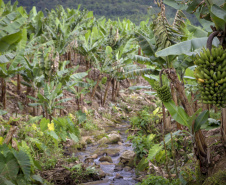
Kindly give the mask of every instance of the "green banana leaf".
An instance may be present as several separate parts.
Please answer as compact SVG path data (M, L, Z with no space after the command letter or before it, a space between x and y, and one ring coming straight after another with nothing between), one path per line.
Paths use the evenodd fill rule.
M208 37L203 37L201 38L196 38L173 45L167 48L160 51L156 52L156 56L161 57L165 57L171 55L180 55L185 54L191 56L195 54L194 50L199 49L206 46L207 41ZM218 38L213 40L213 45L218 46L219 44Z

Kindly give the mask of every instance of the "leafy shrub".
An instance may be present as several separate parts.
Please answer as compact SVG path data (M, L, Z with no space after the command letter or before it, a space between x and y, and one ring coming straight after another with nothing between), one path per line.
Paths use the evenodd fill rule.
M37 175L32 175L32 164L28 155L23 150L17 151L12 148L11 150L6 144L0 146L0 184L3 185L13 185L32 184L38 184L42 183L43 185L43 181L41 177Z
M145 179L140 183L137 184L140 185L178 185L180 184L179 180L175 180L169 181L169 180L164 178L161 176L148 175L146 179Z
M96 176L97 177L98 175L96 170L95 167L87 167L87 168L85 167L81 164L76 164L78 165L73 165L75 166L68 168L70 167L63 166L72 173L71 174L71 175L73 179L77 179L75 181L75 183L80 183L84 181L85 180L86 180L91 177L91 178Z
M58 136L64 141L66 141L66 138L71 138L74 142L78 142L79 141L80 133L79 129L75 124L70 117L60 117L58 118L54 118L55 131Z
M223 171L221 170L219 171L212 176L207 178L203 184L204 185L225 185L226 183L226 172L225 170Z
M130 136L127 138L132 140L133 148L134 146L134 151L139 159L140 159L147 155L149 151L149 150L153 144L153 140L155 136L154 134L151 134L147 136L146 135Z
M70 117L64 117L60 118L54 118L50 124L50 120L44 118L40 121L40 125L33 123L29 122L29 123L25 125L21 125L22 129L21 128L18 135L20 139L18 139L17 144L18 148L25 151L29 157L32 164L36 167L40 169L42 165L46 170L55 166L59 158L63 157L63 151L61 141L65 142L67 138L71 139L75 142L79 142L80 133L79 128L75 124ZM33 117L32 120L36 120ZM23 140L20 143L19 140Z
M130 119L130 121L133 127L138 128L140 128L143 133L147 134L154 133L158 133L158 132L155 125L157 125L154 123L158 122L159 118L159 115L156 113L160 110L159 109L155 109L158 110L155 112L154 110L153 114L151 114L147 111L145 109L140 111L136 114L138 115L133 117Z

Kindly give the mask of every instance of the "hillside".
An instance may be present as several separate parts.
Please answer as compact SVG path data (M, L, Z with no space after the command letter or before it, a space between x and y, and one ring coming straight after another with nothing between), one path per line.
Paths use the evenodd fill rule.
M54 8L58 5L62 5L65 7L76 8L76 10L80 4L81 6L81 10L85 8L91 11L93 11L95 16L97 17L104 16L113 20L117 20L119 16L120 20L121 19L127 18L138 24L139 24L140 21L145 20L149 17L148 12L148 7L152 6L153 7L155 12L157 13L158 9L156 4L154 4L154 1L146 0L129 0L125 1L121 0L39 0L37 3L37 0L18 0L20 6L25 6L28 12L32 7L32 6L36 6L38 10L44 10L45 8L50 9ZM168 13L167 11L167 16L170 17L174 17L175 12L176 11L171 8L167 7ZM17 0L13 0L10 2L14 2ZM7 2L7 0L4 1Z

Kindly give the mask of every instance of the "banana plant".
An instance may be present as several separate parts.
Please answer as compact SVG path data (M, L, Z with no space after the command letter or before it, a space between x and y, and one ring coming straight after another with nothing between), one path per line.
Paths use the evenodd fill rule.
M93 27L92 30L87 30L87 32L83 35L80 36L78 42L78 47L76 49L78 53L85 57L87 66L86 70L88 70L92 62L91 59L92 59L92 55L98 51L98 50L101 46L104 41L104 39L98 30L97 27Z
M26 35L26 28L24 28L27 19L25 14L23 8L16 8L16 6L11 6L11 3L6 6L2 0L0 0L0 35L0 46L1 44L0 53L0 74L2 86L2 93L1 100L3 104L3 108L6 109L6 79L14 75L19 71L23 69L23 67L18 67L18 60L22 53L21 51L25 47L27 38Z
M43 29L46 33L49 39L54 41L53 47L55 48L55 51L59 53L60 57L60 61L62 61L61 59L63 55L67 56L66 55L71 52L69 51L72 47L74 49L77 42L75 38L79 38L79 35L84 34L85 26L86 22L90 20L87 11L84 11L82 14L79 10L75 10L67 9L67 13L65 10L62 6L58 6L56 10L51 10L48 14L43 24Z
M68 101L72 99L70 98L61 99L62 95L63 97L62 85L61 83L55 84L55 82L53 81L49 83L45 83L44 88L44 94L40 93L40 91L37 95L37 98L31 96L27 96L31 99L35 101L35 103L31 103L28 105L33 106L42 106L43 110L45 110L45 115L47 119L49 118L51 123L53 115L55 109L63 109L64 107L60 105L60 104Z
M219 41L220 45L222 45L225 50L226 48L226 39L225 35L226 31L226 18L225 1L223 0L214 1L210 0L210 1L205 0L203 1L199 0L195 2L189 2L185 4L184 1L181 5L185 7L187 12L192 13L196 12L196 14L200 17L204 19L211 24L212 33L209 36L206 42L206 47L210 50L214 44L213 41L216 37ZM222 140L224 141L224 145L226 145L226 108L222 108L222 126L221 130L222 136ZM181 1L177 1L173 0L172 2L175 4L183 2ZM170 1L166 0L166 3Z
M87 76L88 74L88 72L82 72L78 73L75 73L70 76L70 79L67 83L65 87L68 91L74 94L76 99L77 105L77 109L80 110L82 105L82 97L80 96L84 95L89 92L89 88L91 87L90 83L87 83L83 81L83 78ZM80 103L79 101L79 96L81 101Z

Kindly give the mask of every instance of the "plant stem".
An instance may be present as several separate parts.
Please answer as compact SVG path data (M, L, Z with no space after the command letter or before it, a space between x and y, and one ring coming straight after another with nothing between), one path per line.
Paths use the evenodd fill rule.
M166 161L165 166L166 164L166 169L169 179L171 179L171 176L168 165L169 165L169 160L168 159L166 145L165 141L165 137L164 132L165 132L163 128L162 130L164 131L162 131L163 139L165 153Z
M3 109L6 109L6 82L4 78L2 78L1 80L2 84L1 82L2 86L2 93L1 96L2 94L1 100L3 104Z
M175 169L176 171L176 175L178 179L179 177L177 169L177 163L175 157L175 153L176 155L175 149L173 143L172 131L171 133L170 131L171 139L171 145L172 149L171 147L172 151L172 154L174 162Z

